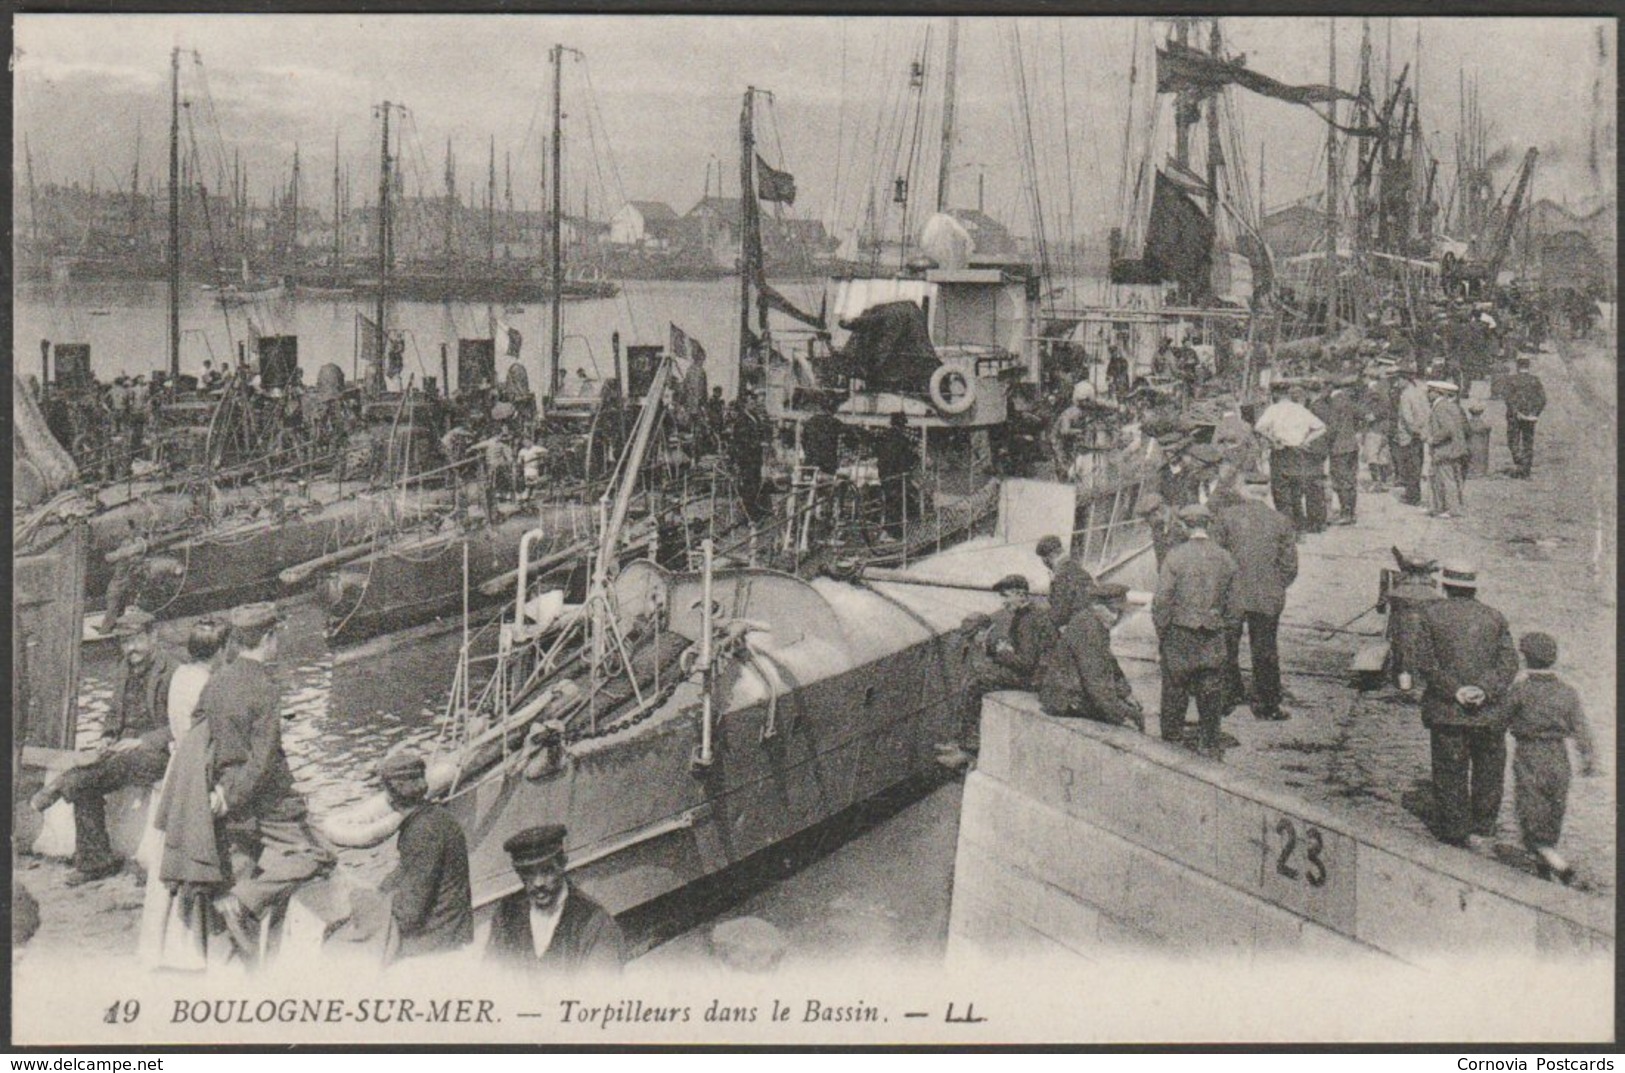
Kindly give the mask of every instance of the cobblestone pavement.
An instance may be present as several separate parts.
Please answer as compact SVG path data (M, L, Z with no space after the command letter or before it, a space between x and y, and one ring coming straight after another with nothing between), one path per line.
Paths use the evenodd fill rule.
M1581 884L1611 897L1615 886L1616 838L1615 452L1614 338L1611 334L1538 356L1533 367L1546 386L1550 404L1540 423L1533 480L1510 480L1498 474L1509 465L1502 403L1491 402L1486 416L1495 430L1489 479L1468 481L1466 517L1438 521L1386 494L1361 495L1358 524L1305 537L1300 544L1300 577L1290 591L1280 637L1291 721L1259 723L1242 707L1226 721L1225 731L1239 742L1224 759L1233 768L1327 806L1347 809L1365 819L1425 836L1430 797L1428 738L1415 705L1388 688L1360 694L1350 687L1346 668L1357 647L1381 634L1382 619L1373 612L1354 622L1347 633L1316 633L1315 626L1342 626L1375 602L1380 568L1391 564L1391 545L1432 558L1465 557L1479 566L1482 600L1506 614L1514 634L1543 629L1558 638L1563 653L1557 670L1581 693L1594 731L1602 773L1594 779L1574 779L1561 849L1577 867ZM1160 694L1149 615L1141 612L1119 628L1116 647L1137 694L1152 712ZM1516 828L1509 770L1499 838L1487 851L1511 866L1527 869Z

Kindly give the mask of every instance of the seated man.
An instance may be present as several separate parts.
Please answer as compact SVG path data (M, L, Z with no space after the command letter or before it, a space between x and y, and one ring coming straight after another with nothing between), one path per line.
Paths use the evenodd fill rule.
M1085 718L1112 724L1130 724L1144 732L1144 714L1110 648L1110 630L1120 620L1126 607L1127 586L1107 583L1094 586L1089 606L1080 607L1059 633L1058 642L1050 651L1039 674L1038 693L1044 712L1055 716Z
M35 794L30 804L41 813L61 798L73 804L76 833L74 869L66 881L70 887L118 874L123 862L114 854L106 824L105 797L125 787L153 785L163 778L168 762L171 737L167 713L170 680L175 670L172 660L157 647L152 616L136 607L126 610L114 627L123 653L116 673L112 703L99 745L81 756L77 765Z
M455 950L474 940L467 844L463 830L444 804L427 801L426 764L417 754L401 751L390 753L379 766L379 774L393 810L404 814L397 840L399 864L379 889L394 894L390 908L401 937L397 958Z
M1056 641L1056 632L1047 610L1032 604L1028 579L1016 573L1000 579L992 588L1004 599L1004 606L976 630L968 642L968 678L959 741L939 746L938 762L957 771L969 766L979 750L979 729L981 700L987 693L1011 689L1026 690L1034 688L1042 662Z

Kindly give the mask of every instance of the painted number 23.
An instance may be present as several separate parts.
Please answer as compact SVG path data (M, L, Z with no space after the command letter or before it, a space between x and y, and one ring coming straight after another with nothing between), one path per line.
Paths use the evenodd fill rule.
M1275 861L1275 872L1291 880L1305 879L1311 886L1318 887L1325 885L1328 873L1322 855L1324 848L1324 836L1317 827L1305 825L1302 834L1302 865L1298 864L1299 834L1297 827L1289 817L1279 817L1273 828L1280 839L1280 848Z

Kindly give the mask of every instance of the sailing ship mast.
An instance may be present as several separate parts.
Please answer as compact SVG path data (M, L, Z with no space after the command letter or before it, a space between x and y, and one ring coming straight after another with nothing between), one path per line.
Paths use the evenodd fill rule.
M752 245L753 233L757 225L753 170L755 150L754 135L754 97L757 91L754 86L747 86L743 100L740 129L741 139L740 169L742 225L741 229L740 290L740 351L742 360L751 358L751 300L752 258L757 255ZM766 310L762 309L763 328L765 332Z
M397 106L386 100L381 104L382 130L380 162L378 232L379 264L379 283L376 302L376 321L374 327L375 345L375 359L379 364L376 382L381 384L387 364L387 317L391 244L390 202L391 198L391 161L389 147L389 127L391 110Z
M1326 331L1334 331L1337 317L1337 268L1336 264L1338 233L1337 206L1337 101L1334 97L1328 104L1329 117L1326 148L1327 167L1325 197L1326 232L1325 271ZM1336 16L1329 17L1328 85L1335 88L1337 83Z
M298 244L299 222L300 153L296 143L293 164L292 187L290 193L291 208L288 258L294 271L298 269L299 253Z
M935 210L939 213L948 212L954 125L956 105L956 89L955 85L959 34L959 19L951 18L949 24L946 58L941 146Z
M333 195L334 211L333 249L332 268L334 273L338 273L341 257L341 223L342 219L341 204L339 150L338 133L335 129L334 148Z
M562 308L563 286L562 251L562 101L562 59L567 47L556 43L551 50L551 58L554 68L552 134L552 203L550 216L552 309L550 343L549 396L555 398L561 393L563 381L562 359Z
M168 321L169 375L172 383L178 380L180 364L179 357L180 337L179 314L180 274L179 229L179 72L180 50L177 46L172 51L171 118L169 150L169 209L168 254L169 312Z

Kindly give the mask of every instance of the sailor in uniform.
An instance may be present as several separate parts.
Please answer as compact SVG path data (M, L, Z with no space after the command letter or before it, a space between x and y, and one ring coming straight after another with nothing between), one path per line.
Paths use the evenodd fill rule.
M486 949L486 959L529 974L570 973L581 971L617 972L626 959L624 936L613 918L593 900L572 885L565 873L565 826L551 824L525 829L504 841L504 846L524 887L497 903Z

